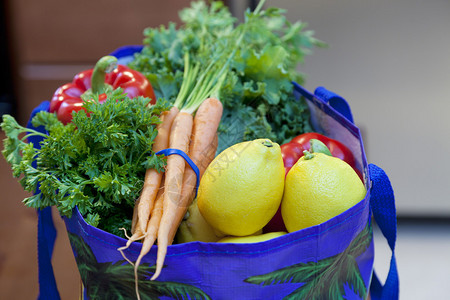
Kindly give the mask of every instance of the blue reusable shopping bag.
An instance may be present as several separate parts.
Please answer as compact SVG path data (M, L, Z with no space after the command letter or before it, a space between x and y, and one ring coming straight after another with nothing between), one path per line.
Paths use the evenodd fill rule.
M155 269L157 246L153 247L149 254L145 256L139 268L139 287L141 299L357 299L365 299L370 291L371 299L398 299L398 278L394 252L396 237L396 216L394 194L388 178L384 171L375 165L367 163L360 131L354 124L350 108L343 98L321 87L312 94L294 82L294 92L297 97L304 97L311 111L311 120L315 130L344 143L351 149L357 160L357 166L364 175L368 192L363 200L345 212L322 224L295 232L267 241L254 244L229 244L194 242L169 246L162 274L155 282L149 280ZM85 299L135 299L134 269L116 249L126 244L126 240L88 225L76 208L72 217L64 220L83 283ZM39 299L59 299L51 262L51 258L56 234L52 221L50 208L38 211L38 247L40 292ZM390 270L384 285L380 283L373 269L374 255L372 224L373 220L378 224L392 251ZM134 52L140 51L141 46L122 47L113 53L123 63L132 59ZM136 260L141 248L141 243L134 243L124 252L131 261ZM48 109L49 102L43 102L32 114Z

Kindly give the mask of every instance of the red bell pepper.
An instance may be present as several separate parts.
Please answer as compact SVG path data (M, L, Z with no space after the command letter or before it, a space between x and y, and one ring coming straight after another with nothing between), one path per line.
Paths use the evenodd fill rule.
M154 91L150 83L144 75L123 65L117 65L117 58L110 56L105 56L98 61L94 69L86 70L77 74L71 83L67 83L56 90L50 103L50 112L55 112L59 120L65 124L71 121L73 111L78 111L82 109L83 103L81 96L88 91L99 95L100 102L106 100L104 93L110 89L122 88L124 93L130 98L141 96L150 98L153 105L156 101Z
M302 134L294 138L289 142L280 146L285 169L285 177L293 165L304 155L303 151L309 151L311 148L310 140L315 139L323 142L330 152L332 156L339 158L347 162L355 171L363 181L362 173L355 166L356 161L351 151L341 142L315 132ZM264 232L287 231L281 215L281 209L279 208L277 212L270 222L264 227Z

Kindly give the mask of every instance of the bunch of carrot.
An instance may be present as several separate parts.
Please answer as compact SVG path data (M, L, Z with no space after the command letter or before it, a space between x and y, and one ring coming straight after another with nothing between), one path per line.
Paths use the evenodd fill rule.
M199 74L200 66L193 64L189 61L189 53L185 55L185 77L178 96L172 108L162 114L157 128L158 134L155 139L152 149L154 153L170 148L180 150L187 154L192 161L198 168L200 178L215 156L217 145L217 131L223 112L223 106L216 96L226 75L225 69L211 66L207 69L208 73L214 70L215 77L206 73ZM143 257L148 253L156 240L158 246L156 270L151 280L155 279L160 275L167 251L167 247L171 245L180 224L195 196L196 190L197 174L180 155L169 155L167 159L165 172L161 173L153 169L146 170L143 189L139 198L136 202L132 220L132 235L125 246L118 249L129 262L123 252L134 241L142 240L142 246L140 254L134 264L137 296L140 300L138 289L137 270Z
M167 246L171 243L175 235L176 231L195 195L196 175L192 168L188 165L182 157L176 155L172 155L167 158L166 170L164 174L152 169L147 170L143 190L135 208L135 213L133 217L133 235L129 240L144 239L142 251L136 263L147 253L158 236L158 266L161 267ZM207 98L200 106L194 118L190 113L173 106L171 110L164 113L161 117L158 134L152 150L156 152L167 148L178 149L188 154L191 159L198 167L201 175L214 157L217 146L216 136L223 109L220 101L215 98ZM154 277L159 275L160 267Z

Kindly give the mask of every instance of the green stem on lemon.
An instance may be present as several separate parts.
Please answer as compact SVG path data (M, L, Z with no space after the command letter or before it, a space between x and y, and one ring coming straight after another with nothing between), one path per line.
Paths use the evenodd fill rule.
M304 154L303 158L304 160L308 160L312 159L315 155L312 153L306 150L304 150L303 153Z
M262 142L263 145L267 147L273 147L273 143L269 140L266 140Z

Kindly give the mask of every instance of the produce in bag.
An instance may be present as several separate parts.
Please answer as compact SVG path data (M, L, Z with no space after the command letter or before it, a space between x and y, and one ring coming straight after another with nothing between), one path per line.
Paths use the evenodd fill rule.
M222 103L224 110L224 118L222 118L222 121L226 120L227 116L232 116L234 113L228 114L228 111L232 111L236 108L248 108L243 110L244 112L250 116L247 121L251 121L244 126L245 130L245 134L237 134L239 140L248 140L255 135L252 134L261 135L258 137L272 137L278 133L281 134L273 140L283 139L283 141L286 141L293 136L297 135L303 131L312 130L312 127L307 127L311 125L309 125L309 120L308 116L310 111L304 106L299 110L294 110L298 107L302 107L305 103L303 99L296 96L292 92L292 83L291 85L292 77L292 73L288 72L278 72L282 70L277 68L284 65L282 64L276 64L277 67L271 70L276 72L267 72L267 74L264 74L264 72L256 72L252 74L252 71L246 67L242 68L242 66L251 66L253 67L261 65L262 60L258 59L262 58L267 59L273 57L286 59L288 57L292 58L294 56L273 55L274 53L279 54L282 52L277 52L274 50L281 51L284 45L285 47L287 44L282 45L277 45L281 47L269 48L261 47L262 48L254 47L254 49L258 49L261 51L260 56L256 55L257 51L253 53L247 52L247 53L242 49L234 49L230 52L223 51L218 53L226 53L227 60L222 64L218 64L230 68L226 71L232 71L228 74L234 75L229 77L227 76L218 76L216 77L212 76L216 81L211 81L216 83L219 82L219 87L216 91L219 96L216 95L218 100ZM217 253L214 255L218 255L221 251L219 247L217 251L213 250L217 248L211 248L211 251L204 249L199 252L194 248L203 246L199 244L192 245L195 247L191 248L191 243L187 243L186 246L187 248L182 247L176 248L178 247L173 248L172 247L168 257L167 266L164 264L165 272L161 273L160 272L163 266L162 265L161 258L165 259L165 250L164 244L170 244L174 234L178 225L170 224L170 228L165 231L170 233L167 237L168 242L162 243L161 252L163 254L158 256L159 262L159 266L153 266L149 265L148 259L155 256L151 252L147 258L142 255L149 249L151 249L151 245L154 241L154 236L148 241L145 240L147 237L146 232L142 232L142 228L145 228L145 230L148 230L148 225L146 229L145 219L147 218L146 213L141 213L142 218L139 222L139 206L142 201L142 194L135 206L128 210L128 216L134 215L132 220L128 219L128 224L122 227L129 228L133 228L132 230L134 237L138 236L144 239L145 247L140 247L135 244L137 243L128 243L123 242L124 240L120 242L115 241L110 244L115 246L115 250L121 246L128 246L129 248L122 249L128 254L126 255L131 255L130 262L137 261L136 257L133 253L141 253L141 259L145 262L139 272L137 268L138 263L134 269L136 279L135 277L136 288L138 281L144 289L137 293L138 298L141 294L143 298L144 297L153 297L149 295L152 295L155 291L159 291L154 295L160 296L165 295L179 296L184 295L186 296L185 292L189 291L191 297L192 296L206 299L210 299L209 298L208 294L212 294L214 290L219 291L218 286L214 288L214 284L210 284L212 289L207 288L207 292L201 291L205 286L194 288L200 282L209 282L209 280L205 277L202 279L190 279L191 275L196 276L206 276L208 274L200 274L194 271L194 274L187 274L190 272L184 272L186 278L173 277L173 270L171 266L176 266L178 265L173 263L176 262L176 256L179 254L180 258L185 257L184 262L192 267L198 266L204 263L211 265L213 265L212 262L208 262L208 258L201 253ZM166 98L177 108L185 106L179 102L179 103L175 105L177 97L171 97L177 95L183 86L184 80L179 81L180 77L179 78L180 74L190 74L187 72L178 72L182 70L186 71L187 68L195 66L189 64L189 61L201 61L195 55L189 56L193 53L188 51L188 52L184 51L190 47L182 48L186 46L184 45L177 49L178 45L183 45L183 43L174 43L175 47L176 48L172 48L172 54L182 53L183 61L181 68L171 69L175 71L173 73L167 72L167 77L161 76L161 73L154 76L150 73L147 73L148 78L150 78L152 82L155 87L155 93L159 93L162 91L166 93L167 96L171 94L166 92L170 91L174 86L176 87L172 90L172 96L168 97ZM85 227L85 225L77 212L79 211L75 208L76 209L72 210L76 213L70 218L65 218L68 230L75 233L82 233L78 230L81 230L86 233L89 232L89 234L85 235L81 234L82 238L81 237L80 243L86 243L87 241L86 248L89 243L90 236L94 236L98 234L98 232L94 230L93 232L89 227ZM259 294L260 286L257 285L263 282L263 286L270 285L269 282L265 281L262 277L266 277L262 271L256 267L251 268L254 272L255 276L251 276L244 280L243 281L245 286L246 294L255 296ZM369 269L362 267L361 270L361 278L365 278L357 284L359 286L353 286L343 292L340 287L338 293L345 294L349 295L349 292L353 291L359 295L365 295L366 291L366 287L368 286L368 282L367 278L371 271L370 266ZM368 248L370 244L370 237L371 233L370 228L371 228L369 223L367 223L370 229L361 231L357 238L353 240L357 244L363 241L365 246L358 248L360 254L367 249L370 258L370 248ZM301 112L295 116L302 118L304 120L300 122L292 122L292 125L296 127L293 131L289 125L283 124L283 119L287 116L279 112L281 111L274 108L281 108L281 110L286 109L286 112ZM242 98L239 96L244 96L246 95L252 97L256 99L255 95L261 96L259 99L267 100L269 104L266 108L268 107L271 109L265 109L263 104L260 105L255 102L250 101L250 102L244 100L239 106L239 102ZM287 246L286 242L295 236L296 236L297 232L288 235L286 234L279 237L274 240L269 240L261 243L263 244L268 243L279 243L280 242ZM164 214L164 206L163 203L157 200L153 200L153 204L142 204L148 207L153 206L152 210L155 210L155 216L156 214L157 211L160 215ZM146 48L144 47L141 52L137 54L135 58L130 65L131 67L136 68L136 65L133 65L133 62L137 62L141 63L150 57L146 52ZM164 165L164 161L158 161L158 155L153 155L157 152L153 151L152 150L153 154L148 159L144 165L148 167L150 162L156 164L155 168L160 168ZM192 109L191 114L192 116L192 111L195 112L195 111L203 100L209 98L208 93L206 93L204 97L200 97L198 101L190 102L186 100L186 97L183 101L179 101L192 105L190 109ZM281 247L275 246L277 247L269 247L264 249L275 256L280 259L287 257L277 251L283 251ZM270 13L262 12L259 17L263 16L265 18L278 17L280 21L284 18L279 18L280 17L279 13L276 9L269 12ZM342 232L344 239L340 239L341 243L344 244L343 240L348 241L354 237L355 237L355 233L342 230ZM274 88L273 82L277 82L280 85L278 91L281 93L277 96L270 92L270 87ZM162 282L158 285L159 284L151 284L145 278L152 278L154 279L160 275L161 274L162 278ZM308 283L304 285L302 289L297 289L296 292L297 294L293 293L292 295L299 295L298 292L299 290L304 294L308 289L311 290L312 285ZM320 127L315 127L315 129L324 129L325 134L329 134L332 136L337 134L327 126L324 126L324 128L320 128ZM257 31L262 28L267 28L266 24L270 24L270 22L260 22L259 24L254 20L253 20L258 26L253 27L259 29L255 31ZM155 218L149 217L147 223L150 227L150 222L152 221L152 226L158 226L157 221L160 221L159 218ZM81 253L79 247L75 247L76 243L77 237L70 233L71 241L72 241L77 253ZM95 292L98 295L99 290L95 291L95 285L88 287L89 293L94 298ZM296 35L293 32L299 33L302 29L291 27L289 32L291 37ZM248 78L252 76L255 77L249 81L256 80L251 84L247 85L242 83L246 80L243 78ZM216 10L222 7L217 3L210 6L214 8L211 10L217 12L222 10ZM242 60L248 58L259 60L258 63L255 64L249 63L252 60L247 60L244 64ZM364 199L364 201L360 202L358 209L360 209L362 204L363 207L367 207L368 199ZM183 217L182 211L186 210L188 205L187 205L181 210L177 210L176 216L179 216ZM198 6L193 5L193 9L190 12L203 8L201 2L199 2ZM268 118L267 118L269 110L271 114L272 113L280 113L280 118L271 118L275 116L273 114ZM357 167L358 169L363 170L361 167L366 165L359 160L361 159L359 156ZM165 104L165 108L161 110L158 116L162 116L163 113L171 108ZM100 102L101 101L100 97L94 96L94 97L89 99L90 102L94 102L92 100ZM261 84L257 82L262 78L257 76L261 74L267 75L267 80L263 79L261 80ZM254 86L258 86L258 92L254 93L247 93L251 91L255 92L255 89L248 89L249 87L253 88ZM365 209L361 220L367 219L367 212ZM158 189L157 194L163 195L165 188L161 189ZM250 13L246 16L250 18L259 15ZM305 232L307 233L302 233L303 230L297 234L303 236L304 234L308 235L311 231ZM161 178L161 182L164 182L164 186L166 185L165 178L164 174ZM111 290L103 290L102 296L106 295ZM184 16L188 19L194 20L193 16L189 17L188 13ZM237 89L241 89L245 85L244 93L240 93ZM191 192L188 203L194 198L193 193ZM176 251L176 249L180 249L182 251L175 255L172 251ZM331 254L327 252L328 254L323 253L322 257L330 257ZM85 218L90 222L95 221L96 217L94 218ZM104 248L105 252L102 251L107 258L109 256L106 254L110 252ZM266 41L266 45L272 44L274 40L277 41L277 39L274 39L269 42ZM324 224L333 223L334 219L338 219L339 215L338 217L334 218L329 222L325 222ZM121 283L117 282L118 286L122 284L128 285L126 280ZM287 87L288 85L281 84L283 82L289 82L290 91ZM219 127L219 133L221 133L223 138L223 135L224 130ZM153 125L161 124L158 117L158 121L154 122ZM229 142L228 140L228 144L233 144L237 140L230 139L233 141ZM155 52L155 60L161 58ZM293 99L296 101L297 107L293 101L291 106L289 103ZM79 114L83 115L83 111L78 113L74 114L75 118ZM272 292L264 292L264 295L269 296ZM274 128L279 125L281 130L274 130ZM222 147L227 146L227 143L224 143L222 138ZM213 156L214 155L206 155L211 161ZM241 253L245 255L251 254L250 253L244 254L245 252L236 251L238 252L233 253ZM168 281L171 277L173 281L171 286ZM353 229L358 228L358 230L363 227L357 226L353 226ZM191 253L195 255L189 257L184 255ZM281 294L287 295L287 290L285 289ZM353 246L355 246L353 242L350 245L350 252ZM275 77L280 75L279 81L275 80ZM82 273L82 277L86 279L86 273ZM260 118L258 117L262 117L255 124L254 120ZM194 252L182 250L188 248ZM361 263L361 260L355 257L355 260ZM262 55L263 51L267 54L273 54L271 55ZM198 85L203 89L205 86L202 84ZM166 80L173 75L172 80ZM263 131L259 131L257 130L264 128L265 132ZM307 242L302 245L307 248ZM193 253L199 253L200 255L195 258L196 254ZM283 265L287 266L290 264L285 262ZM234 287L240 286L240 284L235 285L231 285ZM312 244L319 245L318 241ZM144 186L143 180L141 179L142 185L140 186ZM256 285L253 289L251 286L252 284ZM357 155L362 153L358 153L358 148L356 150ZM147 173L151 168L146 168ZM360 224L367 225L364 221ZM116 258L116 263L121 263ZM178 37L181 35L172 35L172 37L176 36ZM35 125L41 125L38 121ZM221 140L219 136L219 144L221 144ZM189 264L190 259L192 262L194 264ZM355 152L354 146L351 150ZM168 32L163 32L162 36ZM168 63L173 63L170 59ZM285 97L289 94L289 95L293 97ZM185 136L190 136L187 132ZM228 137L233 136L233 135L228 134ZM151 137L156 138L156 134ZM178 193L182 192L183 188L178 192ZM206 27L200 27L202 30ZM185 39L184 41L189 41L189 39ZM163 49L165 47L161 47L159 50ZM216 74L225 74L220 72ZM252 111L257 113L253 115ZM353 256L356 253L351 252ZM187 284L183 286L182 282ZM187 129L189 133L189 128L182 128ZM328 234L330 238L333 237L329 234ZM250 28L247 32L251 32ZM235 62L233 58L237 58ZM178 179L178 183L180 183L180 179ZM363 237L359 236L363 233ZM244 245L242 249L246 249ZM95 251L95 247L91 250ZM320 291L312 291L316 293ZM171 57L176 58L176 55ZM119 134L113 137L120 136ZM132 213L133 208L135 213ZM304 258L299 260L304 261ZM277 22L271 24L273 25L277 23ZM244 46L245 48L245 43L242 43ZM291 64L289 66L293 65L291 60ZM231 118L227 120L230 122ZM161 213L161 208L163 208L163 210ZM308 105L311 104L307 101ZM211 147L215 150L214 146ZM263 18L262 18L258 21L261 21ZM143 69L141 71L145 73ZM260 129L252 130L256 128ZM290 138L286 138L287 135ZM356 208L359 205L355 205ZM158 246L158 252L160 249ZM147 250L143 249L147 247ZM295 261L295 260L291 260L291 262ZM261 275L255 275L259 273ZM165 281L168 284L164 284ZM197 281L197 284L193 283ZM219 300L222 296L219 296ZM152 37L149 38L151 41ZM362 154L363 159L364 161L364 157ZM161 197L155 197L158 198L163 198ZM71 199L73 202L74 198ZM276 288L281 291L278 287ZM184 11L189 12L189 10ZM182 49L183 51L178 51ZM301 56L300 54L297 58ZM175 58L174 62L177 60ZM291 114L289 117L293 116ZM325 125L324 123L320 125ZM182 152L187 152L186 150ZM184 246L183 244L179 246ZM221 249L226 249L225 247ZM200 260L195 260L198 258ZM221 264L217 266L222 266ZM152 292L152 287L154 289ZM43 138L43 135L40 136ZM150 147L149 150L153 147ZM153 230L156 232L156 229ZM332 242L332 239L329 240ZM270 81L273 79L274 81ZM170 82L170 84L166 83ZM226 92L230 92L227 94ZM221 123L225 124L225 122ZM339 136L338 132L337 136ZM193 190L195 191L195 187ZM346 236L345 234L349 234ZM260 258L262 259L262 255ZM250 263L250 259L248 262ZM288 60L284 61L287 62ZM181 148L183 147L176 147ZM141 177L144 178L145 176ZM286 24L282 22L281 23ZM177 150L183 150L179 149ZM163 235L166 236L166 234ZM277 245L273 244L271 245ZM77 257L80 258L80 256ZM268 291L268 289L265 290ZM279 292L276 293L279 294Z
M330 299L342 297L363 299L367 294L373 267L373 248L370 225L369 195L364 200L340 215L320 225L280 236L274 239L252 244L222 243L188 243L171 247L167 257L167 261L159 281L147 281L155 271L154 259L157 255L154 251L144 258L144 262L139 271L140 290L142 297L180 296L202 299L227 299L239 290L243 298L275 298L329 295ZM129 280L132 276L132 265L122 262L116 255L118 245L126 240L110 235L86 224L83 218L76 211L71 218L64 218L86 290L86 296L95 299L98 295L112 297L122 296L128 298L133 298L135 294L130 291L135 280ZM335 122L336 115L333 111L321 112L322 105L318 104L315 112L316 116L321 113L328 114L326 118L321 117L326 128L335 128L337 131L330 131L330 136L338 136L340 140L348 141L357 138L349 123L330 127L325 125ZM370 199L374 212L380 212L377 208L379 198L375 191ZM134 243L130 247L129 254L138 253L142 248ZM381 177L373 177L373 187L379 187ZM363 157L357 156L358 164L366 165ZM309 278L301 274L314 270L313 276ZM106 268L111 271L106 277L102 271ZM358 148L353 147L351 152L358 153ZM348 282L344 274L352 275ZM380 174L373 166L370 171ZM294 280L289 274L297 274ZM207 266L208 272L201 271ZM98 278L94 282L88 278ZM349 145L358 145L352 141Z

